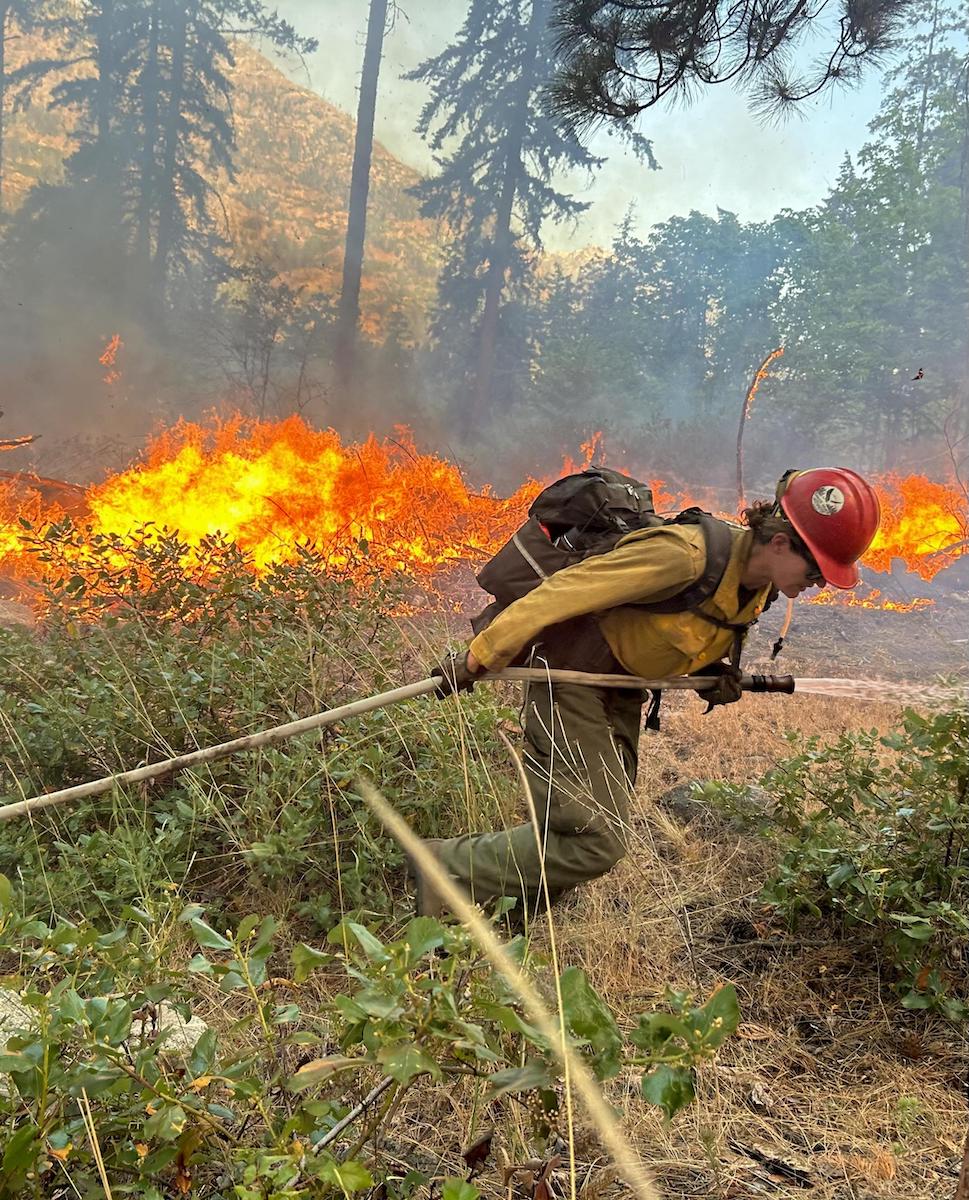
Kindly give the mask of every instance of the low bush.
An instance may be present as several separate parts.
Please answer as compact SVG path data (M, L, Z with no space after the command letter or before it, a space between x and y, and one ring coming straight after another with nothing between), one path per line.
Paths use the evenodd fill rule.
M300 548L295 561L258 573L235 545L212 537L195 551L168 535L145 531L135 540L86 537L66 523L28 542L47 570L41 631L0 628L0 792L7 801L68 786L221 742L382 691L428 673L421 646L405 635L396 615L408 606L403 584L373 570L365 553L338 567L310 548ZM353 780L363 771L422 834L450 833L467 820L494 821L500 797L515 791L510 769L488 748L493 723L505 710L492 689L481 688L462 706L423 699L267 748L23 819L0 828L0 869L18 880L31 905L59 915L91 915L92 907L136 903L173 883L215 908L230 909L247 889L261 887L324 928L352 909L387 915L403 859L353 794Z
M938 1008L956 1020L967 1015L966 966L969 956L969 710L960 709L923 715L907 710L900 731L880 738L875 732L847 733L831 745L821 745L816 737L794 744L796 752L764 776L753 808L747 788L726 784L704 784L696 793L760 828L768 836L780 839L782 857L764 896L791 923L806 915L834 921L846 932L869 943L894 970L902 1004L909 1009Z
M121 923L104 931L87 922L46 924L16 914L17 896L0 880L0 960L6 973L0 1022L0 1195L48 1196L69 1178L76 1194L95 1194L106 1177L113 1193L157 1199L199 1187L208 1197L273 1200L349 1195L375 1187L403 1197L432 1181L419 1164L404 1173L375 1151L377 1138L386 1139L408 1093L441 1086L474 1094L479 1108L522 1101L537 1139L547 1139L558 1118L563 1079L550 1043L522 1016L520 1001L482 959L466 930L415 917L395 940L382 940L359 922L342 921L321 947L303 943L284 953L273 917L248 916L232 930L217 930L198 906L149 912L128 907ZM564 1025L571 1044L601 1080L632 1070L641 1076L641 1093L671 1116L693 1097L693 1073L735 1029L740 1016L733 987L723 987L699 1007L682 994L670 997L673 1011L645 1013L626 1038L580 969L567 967L560 979ZM556 1006L547 963L532 954L527 968ZM185 970L173 970L177 948L191 936L199 948ZM323 1002L314 977L326 974L329 991ZM510 949L522 960L526 946L520 938Z

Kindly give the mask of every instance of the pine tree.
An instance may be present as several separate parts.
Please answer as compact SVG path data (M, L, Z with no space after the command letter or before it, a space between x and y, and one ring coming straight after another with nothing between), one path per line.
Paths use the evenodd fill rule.
M27 85L54 71L65 75L52 91L52 107L70 107L77 115L77 148L66 164L67 186L104 216L101 224L110 235L109 257L130 259L135 290L151 299L155 316L168 299L175 279L191 275L200 265L218 274L223 215L218 194L219 180L232 177L234 147L231 114L231 85L226 71L233 63L231 36L257 35L289 50L312 51L316 41L304 38L259 0L83 0L57 11L44 22L52 40L64 47L60 57L32 64L24 76ZM66 72L66 67L86 64L89 70Z
M801 0L773 0L769 3L739 3L727 0L555 0L554 22L561 65L550 91L553 108L575 128L587 128L604 120L625 124L641 112L664 100L687 99L698 88L729 82L747 92L756 107L771 114L818 94L832 85L856 82L867 65L878 64L894 44L908 15L919 12L912 0L839 0L839 20L833 20L827 4L811 5ZM819 65L798 76L792 72L793 51L814 38L824 46Z
M7 53L9 41L12 37L21 36L30 30L41 5L35 0L0 0L0 219L3 215L5 206L4 196L6 119L8 107L9 80L7 62Z
M557 170L579 167L590 169L600 162L543 112L537 100L553 68L553 49L547 22L551 0L473 0L454 44L413 71L409 77L431 84L431 95L417 125L435 153L439 173L416 187L424 216L442 220L451 235L451 250L440 281L439 300L431 332L458 385L472 394L463 415L466 432L481 426L491 405L507 406L515 395L516 377L528 370L530 334L522 319L530 256L540 249L542 226L547 220L562 221L575 217L588 206L557 190L551 182Z

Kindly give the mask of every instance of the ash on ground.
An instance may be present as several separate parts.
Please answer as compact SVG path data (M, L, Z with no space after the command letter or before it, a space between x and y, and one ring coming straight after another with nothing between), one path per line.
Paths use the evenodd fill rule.
M744 655L745 670L808 676L865 676L890 680L928 683L940 679L969 680L969 586L963 592L940 595L931 607L907 612L873 608L814 605L797 601L792 622L779 657L771 661L771 652L785 617L786 603L782 597L751 631Z

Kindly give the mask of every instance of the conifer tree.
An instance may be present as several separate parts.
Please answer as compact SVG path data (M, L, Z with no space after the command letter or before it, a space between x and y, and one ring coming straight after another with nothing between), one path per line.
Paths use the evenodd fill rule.
M3 216L5 206L4 195L6 119L8 107L9 76L7 62L8 46L11 38L21 36L30 30L38 11L42 6L39 0L0 0L0 217Z
M554 19L561 65L550 91L553 108L576 129L586 128L604 120L625 123L660 101L689 98L697 89L728 82L747 92L755 106L772 113L809 98L834 85L855 82L866 66L880 62L900 34L906 17L920 10L912 0L838 0L839 19L833 20L827 4L807 4L800 0L618 0L555 0ZM815 38L823 46L819 62L798 74L791 64L802 61L791 52Z
M424 216L440 219L449 229L451 248L442 276L431 333L457 380L471 396L462 421L467 431L482 426L490 406L511 403L516 371L527 370L529 333L520 320L530 254L540 249L543 223L572 219L588 206L554 187L554 172L575 167L593 168L599 161L543 112L537 101L555 62L548 24L550 0L473 0L454 44L419 66L408 77L429 83L432 92L417 125L435 153L438 172L416 188Z
M315 49L315 40L305 39L260 0L81 0L69 8L56 8L44 23L53 43L63 48L60 56L31 64L23 75L28 86L53 71L63 76L52 92L52 107L69 107L76 113L77 147L67 164L67 186L103 215L102 225L112 233L111 257L126 256L135 264L133 279L140 294L152 297L156 315L177 276L190 273L198 263L219 271L221 205L217 190L220 179L232 176L234 147L231 114L231 85L226 71L233 63L231 36L258 35L281 47L301 52Z

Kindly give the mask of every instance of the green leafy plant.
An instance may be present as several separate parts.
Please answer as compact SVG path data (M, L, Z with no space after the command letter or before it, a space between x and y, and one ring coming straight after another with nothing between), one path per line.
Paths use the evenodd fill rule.
M68 523L34 536L28 545L50 568L42 629L0 628L0 793L6 801L71 785L286 722L420 677L427 668L407 645L394 613L403 602L402 588L370 570L365 555L342 575L312 547L299 548L295 560L258 575L236 546L213 536L193 552L175 537L147 529L136 539L86 538ZM374 825L352 791L361 770L375 779L421 834L452 832L444 822L474 794L490 819L508 767L495 772L495 753L470 756L465 750L503 708L492 689L480 689L459 711L431 700L411 704L406 725L397 711L376 712L363 720L69 807L0 829L0 870L19 874L29 907L47 904L53 912L89 915L92 904L137 903L170 884L189 885L191 897L206 901L239 891L240 883L271 891L322 929L349 910L390 913L393 881L403 862L395 845ZM464 756L466 773L452 768Z
M959 1020L969 1011L964 986L964 967L969 941L969 710L959 709L925 715L907 711L900 731L881 738L874 732L847 734L825 747L815 737L795 746L798 751L760 780L767 807L751 809L745 788L711 783L698 790L703 797L757 825L771 837L782 836L783 856L764 895L790 922L806 915L839 923L846 932L876 944L897 972L897 990L907 1009L940 1009Z
M75 1186L97 1188L101 1162L116 1194L158 1197L222 1175L242 1200L270 1200L348 1194L371 1188L389 1170L367 1149L377 1133L391 1124L408 1094L419 1088L466 1087L490 1102L537 1096L542 1116L535 1133L547 1133L555 1121L563 1084L554 1049L522 1015L520 1002L478 952L466 930L415 917L394 940L383 940L361 923L345 919L330 932L326 948L301 943L285 952L273 917L247 916L233 929L216 928L197 905L149 913L129 907L118 924L102 932L89 923L47 923L16 916L12 891L4 890L0 953L8 968L0 1052L0 1122L5 1124L0 1193L45 1195L68 1162ZM722 988L701 1007L671 992L671 1013L645 1013L628 1039L582 972L568 967L560 980L565 1036L603 1080L629 1069L645 1072L642 1093L671 1116L693 1097L692 1073L736 1026L739 1015L732 987ZM174 969L175 949L191 938L198 948L185 969ZM349 990L332 989L320 1003L319 976L350 982ZM410 1181L394 1181L399 1196L428 1181L418 1170ZM548 964L533 956L527 969L548 983ZM353 1097L369 1089L372 1103L354 1104ZM511 948L523 960L526 948L521 938Z

